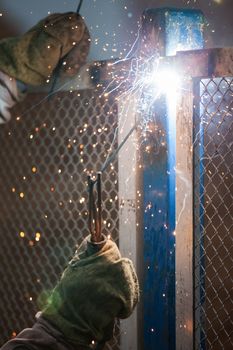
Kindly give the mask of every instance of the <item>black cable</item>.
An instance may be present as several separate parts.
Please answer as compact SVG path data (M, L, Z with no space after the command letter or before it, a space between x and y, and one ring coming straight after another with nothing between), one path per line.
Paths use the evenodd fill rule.
M49 92L48 101L50 101L55 91L55 87L56 87L60 72L61 66L62 68L62 62L60 58L59 62L55 68L53 72L53 77L51 87Z
M58 64L55 68L53 74L53 79L49 93L48 101L49 100L50 100L55 90L60 73L60 70L62 66L62 62L63 62L65 58L68 54L65 56L64 56L62 60L60 59ZM76 13L79 14L83 1L84 0L80 0L78 5Z
M79 3L76 13L79 14L83 1L84 0L80 0Z
M134 126L133 126L125 137L117 148L106 160L104 164L101 169L101 173L105 171L106 169L115 158L116 157L118 153L124 145L133 132L137 128L137 124L136 122Z

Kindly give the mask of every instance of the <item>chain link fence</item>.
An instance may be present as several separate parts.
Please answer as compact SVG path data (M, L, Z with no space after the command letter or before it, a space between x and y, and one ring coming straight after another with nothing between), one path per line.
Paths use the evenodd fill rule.
M221 350L219 349L229 350L233 348L233 229L233 120L233 78L228 78L203 79L197 84L195 110L195 117L194 124L195 128L194 151L194 213L195 235L194 239L195 253L194 275L195 299L194 303L195 309L195 349L203 350L208 349Z
M0 271L0 294L0 344L13 337L21 330L33 324L35 315L42 305L47 294L54 286L75 250L75 246L88 234L88 211L87 174L99 172L109 153L117 147L117 127L118 119L117 106L114 96L103 97L100 91L84 90L83 91L61 92L48 101L43 94L32 94L14 110L14 116L9 124L1 125L0 132L0 224L0 254L1 258ZM118 178L117 159L109 167L102 177L103 221L103 233L110 234L117 242L119 233L118 212ZM116 330L112 343L106 345L106 349L119 349L119 326Z

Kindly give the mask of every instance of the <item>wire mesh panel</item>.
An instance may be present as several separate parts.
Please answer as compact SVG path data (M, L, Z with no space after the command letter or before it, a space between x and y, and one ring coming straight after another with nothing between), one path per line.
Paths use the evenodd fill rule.
M1 344L24 328L33 325L35 315L42 305L48 293L55 285L68 261L74 252L76 244L80 243L84 237L88 235L87 188L87 173L95 173L100 170L109 153L117 147L117 107L114 96L100 97L98 92L90 90L59 93L49 101L41 94L32 94L14 110L14 117L9 124L0 127L0 224L0 254L1 258L0 271L0 297L0 340ZM103 233L109 234L118 241L118 178L117 161L115 160L103 175L102 193L103 205ZM119 328L112 343L107 345L108 349L118 349Z
M203 80L198 83L198 98L196 102L194 154L195 236L195 329L195 349L202 349L229 350L233 348L233 214L233 111L233 78L216 78Z

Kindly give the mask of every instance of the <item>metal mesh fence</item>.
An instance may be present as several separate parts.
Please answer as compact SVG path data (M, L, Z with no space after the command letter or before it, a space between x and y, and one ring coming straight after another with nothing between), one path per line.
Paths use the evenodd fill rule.
M233 78L228 78L203 79L198 83L195 119L194 161L195 239L195 274L194 278L195 294L195 349L202 349L229 350L233 348L233 214L233 104Z
M113 96L100 97L98 91L84 90L80 91L58 93L51 101L46 100L44 94L32 94L14 110L14 117L9 124L2 125L0 129L0 238L1 242L0 249L1 262L0 267L0 316L0 344L17 334L20 330L33 324L35 315L43 303L47 293L52 289L77 246L88 233L87 172L99 172L109 152L117 147L117 138L115 134L117 129L117 105ZM117 159L103 175L102 193L103 205L103 232L118 240L118 180ZM112 344L105 345L109 349L118 349L119 341L119 327L118 326Z

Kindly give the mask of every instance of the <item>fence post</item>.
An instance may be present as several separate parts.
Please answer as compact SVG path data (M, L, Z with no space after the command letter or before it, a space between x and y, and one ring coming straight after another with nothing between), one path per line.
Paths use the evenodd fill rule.
M188 100L182 100L188 104L183 112L179 112L176 119L175 104L171 105L169 99L162 97L154 103L151 111L154 130L154 144L160 142L160 146L155 153L148 156L143 150L143 206L144 216L143 220L144 254L144 289L143 293L144 313L144 349L151 350L157 348L165 350L180 349L190 350L193 346L192 337L192 278L192 186L190 159L191 136L190 127L192 120L192 108L191 95L190 91L182 96ZM146 10L143 16L141 52L146 58L150 55L158 56L175 55L177 51L203 48L203 30L204 16L199 10L189 10L162 8L164 9ZM188 323L186 318L187 314L190 318ZM187 193L183 188L187 185ZM174 231L176 231L176 243L175 240ZM183 278L188 278L183 284ZM182 135L184 142L180 142ZM184 294L186 298L180 298ZM189 333L185 332L188 327ZM187 305L184 304L188 298ZM179 328L182 323L183 328ZM184 247L188 250L183 251Z
M141 261L140 255L142 250L140 240L138 233L140 226L137 214L138 210L137 195L138 170L138 166L137 162L138 158L137 141L136 129L129 138L124 146L119 152L118 160L119 206L119 245L122 256L126 257L131 259L137 268L139 279L141 281L140 265ZM129 93L124 93L123 96L118 98L118 144L120 144L130 130L135 124L137 117L137 96L133 96ZM139 305L129 319L121 320L121 325L120 330L121 334L120 341L120 348L123 350L139 350L140 337L138 335Z
M185 82L185 86L177 106L176 127L176 350L182 350L193 349L193 259L193 145L192 129L193 127L193 106L192 81Z

